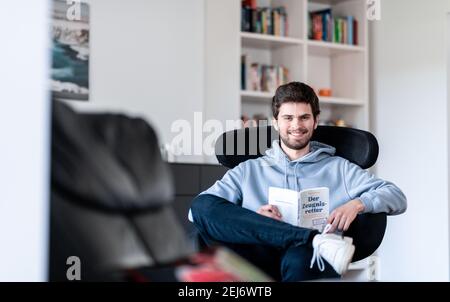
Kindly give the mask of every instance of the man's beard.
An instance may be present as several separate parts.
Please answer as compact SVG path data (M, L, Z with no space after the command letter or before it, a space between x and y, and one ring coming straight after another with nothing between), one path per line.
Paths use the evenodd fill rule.
M283 137L280 133L280 138L284 144L286 146L291 149L296 150L301 150L306 147L309 143L312 136L313 135L308 133L304 135L306 136L305 137L299 140L294 140L296 139L289 140L289 134L285 137Z

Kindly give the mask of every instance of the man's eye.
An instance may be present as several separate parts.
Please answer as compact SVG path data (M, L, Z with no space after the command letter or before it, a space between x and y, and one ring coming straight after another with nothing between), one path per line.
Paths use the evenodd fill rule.
M304 116L303 115L302 120L308 120L309 118L309 116Z
M292 120L292 117L285 117L285 120L290 121Z

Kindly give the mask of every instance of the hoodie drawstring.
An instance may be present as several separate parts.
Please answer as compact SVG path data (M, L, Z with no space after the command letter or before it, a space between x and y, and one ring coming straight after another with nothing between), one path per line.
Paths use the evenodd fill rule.
M295 180L296 192L300 191L299 190L298 183L297 172L296 172L298 164L300 163L298 161L295 165L294 170L294 178Z
M325 144L314 141L310 141L310 150L309 154L305 155L305 158L300 161L296 162L294 169L295 183L296 183L295 187L298 192L299 186L297 176L297 166L300 162L305 163L310 163L317 162L322 159L331 156L335 155L335 148ZM272 144L272 148L266 151L267 156L275 161L275 163L281 165L281 160L284 164L284 188L288 189L288 164L291 162L280 146L280 140L273 140Z
M284 176L285 176L284 183L284 189L287 189L288 185L287 172L287 165L288 165L286 161L283 163L285 163L285 167Z
M299 190L298 180L297 173L297 167L299 164L299 162L298 161L295 165L294 170L294 174L295 188L298 193ZM284 176L284 188L287 189L288 189L288 177L287 170L288 164L286 161L284 167L285 167Z

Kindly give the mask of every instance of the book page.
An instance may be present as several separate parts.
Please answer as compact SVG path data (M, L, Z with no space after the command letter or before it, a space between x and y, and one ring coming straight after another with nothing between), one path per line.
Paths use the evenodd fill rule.
M298 211L298 192L293 190L279 188L273 187L269 187L269 196L268 198L269 204L277 206L278 209L282 216L282 221L297 226L299 209Z
M329 189L326 187L322 187L318 188L313 188L300 191L299 211L298 218L299 218L298 225L302 227L316 229L322 231L326 224L326 221L329 215Z

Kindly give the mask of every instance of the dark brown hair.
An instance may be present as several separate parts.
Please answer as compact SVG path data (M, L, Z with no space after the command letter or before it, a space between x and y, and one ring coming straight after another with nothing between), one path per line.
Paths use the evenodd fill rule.
M275 119L279 118L278 117L279 111L280 106L284 103L291 102L296 102L310 104L314 118L315 120L320 113L319 100L316 94L313 89L309 86L303 83L299 82L290 82L290 83L282 85L278 87L272 100L272 112Z

